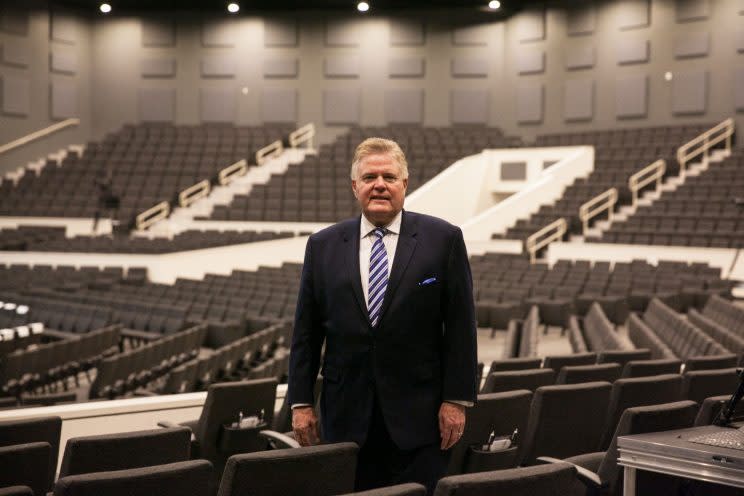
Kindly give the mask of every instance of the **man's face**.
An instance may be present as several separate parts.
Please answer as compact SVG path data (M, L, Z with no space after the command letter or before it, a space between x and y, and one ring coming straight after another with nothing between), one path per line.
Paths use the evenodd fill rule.
M401 170L398 163L392 159L388 153L370 155L360 163L356 180L352 180L352 188L362 211L368 220L378 226L384 226L391 222L403 207L408 181L402 177Z

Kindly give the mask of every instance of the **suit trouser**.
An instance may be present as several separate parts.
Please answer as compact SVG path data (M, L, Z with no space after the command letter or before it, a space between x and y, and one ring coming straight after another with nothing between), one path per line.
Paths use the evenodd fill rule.
M373 412L366 441L359 451L355 485L355 490L359 491L411 482L417 482L427 487L427 494L432 494L439 479L445 475L451 451L441 451L439 443L430 444L410 450L401 450L392 440L387 429L375 394Z

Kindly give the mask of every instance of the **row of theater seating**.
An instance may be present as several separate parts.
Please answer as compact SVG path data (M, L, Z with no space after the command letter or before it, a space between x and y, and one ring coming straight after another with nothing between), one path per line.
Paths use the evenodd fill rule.
M63 233L59 236L33 240L26 238L22 243L13 241L17 237L13 234L9 234L8 242L4 241L5 232L0 232L0 250L54 252L89 252L112 253L136 253L155 254L202 249L239 244L288 238L294 236L293 232L247 231L206 231L190 230L175 235L172 239L119 236L114 237L100 236L76 236L72 238L65 238ZM38 229L47 229L42 227Z
M702 311L702 316L726 328L740 337L744 337L744 308L733 304L723 298L716 296L712 296L707 302Z
M218 171L242 159L252 163L255 152L275 140L282 140L294 129L293 125L265 126L258 128L205 124L196 127L165 124L140 124L125 126L117 132L109 134L100 142L87 144L81 157L71 151L59 164L49 161L38 177L31 173L25 174L15 187L8 188L0 198L0 215L72 217L93 217L98 207L100 193L96 183L109 181L112 191L122 200L117 219L128 223L136 214L164 200L170 201L182 190L202 180L214 178Z
M597 351L620 349L629 349L628 344L619 338L614 325L611 323L598 303L593 303L582 322L575 318L569 320L569 333L574 336L573 341L575 344L574 352Z
M17 292L32 288L43 288L64 291L74 291L99 284L109 285L115 283L139 284L147 278L147 269L133 267L126 270L126 276L123 267L78 267L67 265L59 265L55 267L44 264L39 264L32 266L21 264L14 264L10 265L0 264L0 292Z
M0 357L19 349L23 349L41 342L44 331L44 326L42 322L38 322L27 325L19 325L12 327L4 326L0 323Z
M61 239L65 237L66 227L40 226L28 226L20 225L16 228L6 228L0 229L0 250L19 251L24 251L38 244Z
M48 386L55 390L54 384L61 382L66 390L68 389L67 379L72 377L77 384L77 374L97 366L106 357L118 352L120 326L114 325L91 332L80 337L36 345L25 349L19 349L3 356L0 365L0 386L4 395L18 397L25 392L30 392Z

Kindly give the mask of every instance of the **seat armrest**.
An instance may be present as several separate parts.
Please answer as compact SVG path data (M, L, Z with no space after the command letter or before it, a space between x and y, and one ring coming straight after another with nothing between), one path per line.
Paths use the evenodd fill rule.
M577 471L578 478L589 487L598 490L605 488L607 484L602 482L599 476L595 473L583 467L567 461L550 457L538 457L536 461L546 464L567 463L573 466Z
M284 448L299 448L300 444L296 440L291 437L281 433L275 431L269 430L263 430L258 432L258 435L265 438L270 441L272 441L276 444L279 449Z

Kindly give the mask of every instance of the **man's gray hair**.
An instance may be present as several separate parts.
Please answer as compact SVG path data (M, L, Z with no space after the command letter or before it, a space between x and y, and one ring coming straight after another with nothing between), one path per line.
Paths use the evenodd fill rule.
M360 165L368 156L378 154L389 154L394 161L397 162L400 168L402 179L408 178L408 164L405 155L400 147L395 141L376 137L366 139L358 145L355 151L350 175L352 180L358 179Z

